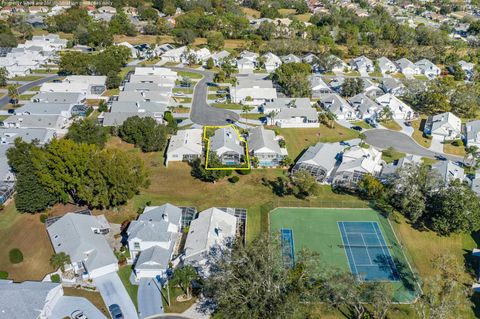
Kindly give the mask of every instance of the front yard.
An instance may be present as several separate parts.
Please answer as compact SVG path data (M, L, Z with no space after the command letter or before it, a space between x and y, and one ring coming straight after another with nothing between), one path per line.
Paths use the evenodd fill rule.
M429 148L431 144L431 139L427 138L428 137L423 136L423 131L426 120L426 117L422 117L418 119L411 122L412 127L414 128L414 132L412 136L413 139L420 145L424 147Z
M118 272L118 274L129 295L133 302L136 308L138 309L137 300L138 286L131 283L129 279L132 272L132 270L131 265L124 265L126 266L121 266Z

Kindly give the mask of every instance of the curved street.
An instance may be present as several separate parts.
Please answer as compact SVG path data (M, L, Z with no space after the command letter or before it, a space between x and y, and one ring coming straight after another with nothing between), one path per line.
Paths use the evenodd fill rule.
M171 67L169 68L175 71L186 71L200 74L204 77L196 84L194 91L190 116L191 121L200 125L224 125L235 122L239 120L239 115L227 109L216 108L211 106L207 103L208 87L207 83L213 82L214 73L210 71L197 70L193 69L178 67Z
M60 76L55 74L55 75L48 76L28 83L21 86L17 89L18 93L21 94L27 91L36 86L38 86L46 82L59 78ZM8 104L10 100L10 98L7 93L5 96L0 99L0 107L4 107L3 106Z
M410 137L403 133L384 129L372 129L364 132L366 138L366 142L371 145L378 148L382 149L386 149L392 147L396 150L402 152L410 154L418 155L424 157L434 158L438 153L432 151L419 145ZM441 155L452 161L463 161L463 157L445 154L446 153L442 153Z

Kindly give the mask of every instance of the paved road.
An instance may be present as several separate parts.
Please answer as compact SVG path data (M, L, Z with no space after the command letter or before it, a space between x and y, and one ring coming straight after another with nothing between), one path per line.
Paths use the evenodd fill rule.
M155 279L145 278L141 278L139 284L137 298L137 302L138 306L139 316L141 319L151 317L151 316L163 314L164 312L162 297L159 286L155 283Z
M34 87L58 78L61 76L57 75L52 75L28 83L18 88L18 93L21 94L29 90ZM0 107L2 107L7 104L9 103L10 99L7 95L0 99Z
M212 107L207 102L208 88L207 83L213 82L213 72L207 71L175 67L171 67L169 68L175 71L186 71L200 74L204 77L196 85L194 92L191 111L190 114L190 118L194 123L202 125L223 125L235 122L239 120L239 115L229 110Z
M402 133L383 129L372 129L364 132L365 136L367 137L366 142L373 146L381 149L385 149L390 147L394 147L398 151L411 154L418 155L424 157L434 158L438 154L423 147L416 143L413 139L406 135ZM457 161L463 161L463 157L456 156L444 154L441 154L450 160Z
M98 277L93 280L101 295L107 307L113 304L118 304L120 307L122 312L125 319L139 319L134 305L124 286L117 273L114 272L109 274Z

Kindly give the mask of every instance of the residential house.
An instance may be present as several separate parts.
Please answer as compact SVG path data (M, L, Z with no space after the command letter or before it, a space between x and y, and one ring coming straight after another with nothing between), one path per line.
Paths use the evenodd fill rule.
M312 107L308 108L296 108L292 107L282 109L275 115L274 120L275 125L284 128L319 128L319 122L317 110Z
M365 72L369 73L374 71L374 66L373 61L368 58L364 56L360 56L351 60L350 64L352 68L360 72Z
M203 153L202 138L203 133L201 129L188 129L184 130L179 130L176 134L171 137L169 143L167 151L166 162L166 166L168 166L168 163L174 161L187 161L189 162L201 157Z
M461 181L465 180L465 173L463 168L455 163L451 162L453 161L445 160L447 161L439 161L435 163L432 165L432 169L438 173L443 181L447 184L457 179Z
M38 319L55 318L69 318L76 311L80 309L84 316L90 319L107 319L89 300L82 297L65 296L62 285L58 283L44 281L40 282L32 281L28 281L16 283L11 280L0 280L0 313L1 318L16 319L27 319L34 318Z
M471 187L472 191L474 191L477 196L480 197L480 170L476 170L475 174L472 180L471 181Z
M154 66L150 66L152 67L136 67L134 73L135 76L158 76L162 78L170 79L175 80L179 77L178 76L177 72L167 68Z
M337 143L317 143L306 150L295 164L292 170L292 175L299 171L303 170L307 172L311 175L316 178L317 182L322 183L328 183L332 173L340 161L341 159L341 154L345 147Z
M251 75L246 77L237 77L237 84L231 87L230 90L231 99L233 103L238 103L258 106L268 101L271 101L277 98L277 93L275 89L271 80L267 80L254 75Z
M265 60L264 65L267 72L270 73L274 72L282 63L281 59L276 55L270 52L268 52L262 56Z
M273 167L280 166L283 159L287 154L287 152L285 148L282 149L279 144L279 138L275 137L275 132L272 130L265 130L262 125L249 130L247 142L248 142L248 149L251 155L257 159L259 166L264 167Z
M415 63L416 67L418 68L420 73L425 75L426 76L430 79L437 77L441 72L440 68L438 67L433 63L427 59L423 59Z
M409 60L405 58L402 58L396 61L396 63L399 71L407 77L412 77L420 73L418 66Z
M332 113L336 116L337 119L342 120L352 121L357 119L356 110L346 101L342 97L337 94L326 94L321 96L318 103L320 104L323 109Z
M69 123L70 125L69 119L60 115L14 115L8 117L2 121L0 121L0 127L9 128L42 129L51 129L55 130L56 134L59 136L66 134Z
M338 57L334 55L331 55L330 58L333 61L334 65L332 69L332 72L337 73L342 73L345 71L350 69L350 66Z
M58 103L81 104L85 102L85 98L81 93L73 92L64 92L60 93L54 92L40 92L31 98L31 102L38 103L50 103L54 104Z
M28 102L15 110L15 114L24 116L33 115L59 115L65 118L70 119L74 115L85 116L87 108L84 104L78 105L67 103L54 103L56 104L38 102L38 103Z
M385 57L379 57L381 58L377 59L378 66L382 74L386 74L393 73L397 72L397 66L392 61Z
M360 146L354 146L349 149L345 150L342 156L342 161L335 173L333 180L333 185L336 187L355 189L358 184L367 173L377 177L381 173L383 162L381 152L371 146L368 149Z
M365 78L363 80L362 78L363 86L363 91L365 94L366 95L372 98L376 98L376 97L384 94L383 90L375 83L372 80Z
M393 78L383 78L380 87L384 92L385 93L389 93L396 96L400 96L404 94L405 92L405 87L401 81L397 79Z
M158 276L163 277L166 273L173 255L181 237L182 209L176 206L167 203L161 206L147 206L137 220L131 222L126 232L128 239L128 245L131 258L134 262L134 268L135 278L137 281L143 278L154 278Z
M164 44L157 44L153 50L154 55L158 57L171 50L175 49L175 48L172 44L166 43Z
M240 55L238 60L237 61L237 67L239 71L240 74L246 74L253 73L253 70L257 67L258 59L259 55L256 53L248 51L243 51Z
M71 262L70 268L79 276L86 279L92 279L114 272L118 272L118 262L114 254L105 237L110 230L110 226L104 215L95 216L76 213L67 213L52 224L46 227L55 253L64 253L70 256Z
M209 260L210 256L218 257L222 255L226 250L231 248L235 240L237 231L237 217L234 216L217 208L210 208L199 213L197 218L191 222L184 249L184 263L194 267L203 275L208 275L209 271Z
M289 54L281 57L281 61L284 63L298 63L302 62L302 59L297 56L293 54Z
M221 50L223 51L217 52L212 54L211 57L213 60L215 66L219 67L223 65L224 61L229 58L230 54L231 53L225 50Z
M231 126L225 126L227 127L220 128L215 131L209 142L209 150L215 153L223 165L237 165L244 161L244 157L245 153L242 141L237 131Z
M350 104L357 112L357 117L360 119L365 119L370 118L375 119L380 108L380 106L363 93L360 93L348 99Z
M101 99L101 96L106 89L106 76L92 76L76 75L67 76L62 82L49 82L42 84L39 91L42 92L65 93L71 92L74 93L82 93L82 98L89 99Z
M326 84L320 76L316 75L312 75L311 77L310 75L310 84L313 98L319 98L321 94L326 94L333 93L331 88Z
M467 81L468 80L472 80L474 73L475 65L474 63L470 63L463 60L462 60L458 62L458 63L463 71L465 72Z
M427 135L429 135L438 140L452 140L460 138L461 132L461 120L451 112L446 112L433 116L429 116L427 120L425 125L424 132Z
M161 59L168 62L177 63L181 63L184 55L187 50L188 50L186 46L184 46L173 49L167 51L161 55Z
M202 49L195 50L191 49L187 49L182 57L182 62L185 64L190 64L192 57L196 64L204 65L203 64L210 58L212 54L208 48L200 48Z
M385 182L394 177L398 169L405 167L408 165L421 164L422 160L421 156L409 154L405 155L407 156L397 159L392 162L385 165L384 166L381 172L380 179Z
M480 148L480 120L475 120L467 123L466 123L464 132L465 140L465 145L468 146L476 146Z
M268 114L272 112L279 113L282 109L291 108L311 108L312 106L311 102L309 98L277 98L270 101L268 101L259 106L259 111L263 112L264 114Z
M389 93L386 93L375 100L382 108L388 107L392 114L392 118L396 120L411 120L415 118L415 112L411 108L411 107L406 104L394 95Z
M25 43L18 45L18 48L24 48L28 49L32 47L40 47L42 52L49 52L54 53L61 50L66 48L67 44L67 39L61 39L58 34L47 34L43 35L33 36L31 40L26 40Z

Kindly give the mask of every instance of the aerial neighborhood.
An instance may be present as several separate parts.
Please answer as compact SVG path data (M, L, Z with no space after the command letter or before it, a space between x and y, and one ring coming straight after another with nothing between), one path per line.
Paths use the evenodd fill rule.
M0 318L38 319L249 318L335 318L370 319L431 318L478 318L480 283L480 105L480 6L475 1L341 1L295 0L287 1L133 0L81 1L0 1L0 236Z

